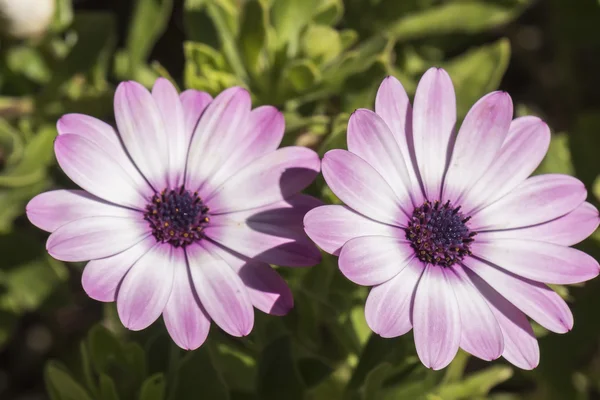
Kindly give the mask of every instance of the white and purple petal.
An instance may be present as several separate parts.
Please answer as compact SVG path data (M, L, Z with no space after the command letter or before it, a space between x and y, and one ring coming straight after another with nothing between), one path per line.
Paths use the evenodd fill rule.
M136 209L143 210L149 197L152 192L148 186L139 186L112 156L93 142L80 135L64 134L56 138L54 146L57 161L67 176L85 190L96 196L113 203Z
M174 270L173 287L169 298L163 312L163 318L167 329L171 337L176 344L182 348L188 350L193 350L201 346L207 338L210 328L210 319L200 302L195 290L185 256L184 254L182 257L178 257L174 265Z
M447 161L450 154L451 139L456 121L456 103L455 94L452 82L446 71L438 68L431 68L424 74L419 83L415 95L413 109L413 136L416 160L426 196L431 202L440 199L443 177L446 170Z
M381 284L391 279L403 270L411 261L415 257L414 250L409 242L403 239L393 237L377 236L365 236L352 239L345 243L340 253L339 260L339 267L341 272L350 280L360 285L367 286L372 286Z
M86 293L93 299L104 302L112 302L116 300L117 290L127 272L137 261L156 245L155 237L149 236L128 249L109 257L92 260L85 266L82 276L82 286Z
M565 333L573 328L573 316L568 306L560 296L544 284L520 277L498 267L472 257L462 262L465 266L480 277L488 284L519 309L548 330L558 333Z
M401 210L401 201L381 175L363 159L349 151L339 150L331 150L325 154L322 165L323 175L328 185L338 198L355 211L377 221L397 226L406 226L409 217Z
M411 184L410 189L410 193L414 203L419 204L423 203L425 198L421 188L422 186L417 166L414 148L413 131L413 112L408 96L401 83L394 76L388 76L382 82L377 93L375 103L375 111L385 122L394 136L401 151L407 167L407 171Z
M461 338L461 323L459 306L452 285L452 278L448 276L451 272L434 265L427 265L417 286L412 313L412 318L415 342L417 353L420 359L426 367L438 370L447 366L455 356L458 350Z
M382 176L395 193L404 212L410 215L414 205L410 195L413 190L403 155L391 131L381 117L372 111L364 109L358 109L351 115L348 125L347 141L349 151L357 155L364 160Z
M145 329L160 317L171 295L176 265L185 261L185 255L183 249L174 247L169 244L159 243L138 260L129 270L118 289L117 298L117 309L119 317L124 326L133 331Z
M304 147L296 147L292 146L279 149L256 160L230 178L218 189L205 200L210 209L211 214L221 214L252 209L271 204L288 198L298 193L312 183L320 169L320 162L318 156L314 151Z
M476 102L467 114L458 132L444 181L443 199L456 204L484 173L495 159L508 133L512 118L513 106L510 96L504 92L492 92Z
M39 194L35 197L27 204L26 209L27 215L31 223L39 228L51 233L63 225L82 218L98 216L108 216L115 217L134 218L140 215L138 211L118 206L107 202L82 190L55 190Z
M477 240L472 244L471 249L476 256L501 267L517 275L540 282L559 284L572 284L587 281L597 276L600 272L600 267L597 261L589 255L577 249L539 241L516 239L497 239L489 242Z
M368 326L376 333L385 338L390 338L400 336L408 332L412 329L413 307L416 288L424 269L423 263L414 257L398 274L386 282L372 288L367 298L365 306L365 316Z
M82 218L63 225L52 233L47 240L46 247L48 253L58 260L74 262L79 261L85 261L112 256L129 248L151 234L147 223L140 215L136 218L130 218L103 216Z
M115 93L114 107L115 117L120 136L131 158L144 176L156 191L160 191L168 187L169 155L169 138L159 109L155 100L148 90L137 82L130 81L119 84Z
M564 215L575 209L585 201L587 192L582 182L571 176L559 174L546 174L534 176L526 180L505 196L494 203L473 214L470 224L472 230L479 231L518 228L547 222Z
M216 254L210 251L201 243L186 247L187 257L194 287L202 305L210 317L219 327L232 336L247 336L253 328L254 320L254 313L251 301L247 291L241 279L225 261Z
M325 205L314 209L308 212L304 218L304 227L307 234L315 243L325 251L334 255L339 255L342 247L349 240L357 237L366 236L381 236L403 238L405 237L405 231L400 228L375 221L353 211L348 207L340 205Z

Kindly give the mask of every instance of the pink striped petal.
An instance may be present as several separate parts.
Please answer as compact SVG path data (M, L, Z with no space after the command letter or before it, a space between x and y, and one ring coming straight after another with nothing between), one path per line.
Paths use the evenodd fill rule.
M95 118L81 114L66 114L59 119L57 123L57 127L59 135L70 134L75 134L81 136L95 144L112 157L117 164L124 170L141 192L147 193L152 192L151 188L135 166L123 146L116 131L111 126L104 122Z
M484 173L495 159L507 135L512 118L513 110L512 100L507 93L498 91L489 94L483 97L475 103L467 114L458 133L444 182L444 189L443 198L455 204L476 182Z
M147 89L137 82L130 81L119 84L115 93L114 108L116 122L123 142L129 154L144 176L156 191L160 191L168 186L169 155L169 137L159 109L154 99Z
M208 197L212 191L210 188L216 189L230 177L247 166L253 161L276 150L281 142L284 133L285 125L283 114L275 108L271 106L262 106L251 111L248 117L247 125L244 127L245 133L239 136L236 144L228 153L227 158L223 162L215 173L209 177L203 187L203 191Z
M210 252L203 245L187 246L186 251L193 283L201 303L211 318L219 327L232 336L245 336L249 334L254 324L254 313L249 295L241 279L226 262L217 255Z
M380 116L369 110L359 109L352 114L349 121L347 134L348 150L369 163L386 181L395 193L403 210L410 215L414 207L411 198L412 185L408 174L407 167L402 152L389 128Z
M514 190L496 202L486 207L474 214L470 224L471 229L477 231L517 228L547 222L571 212L585 201L587 192L582 182L570 176L558 174L545 174L531 177L523 182Z
M316 177L320 169L319 157L314 151L304 147L285 147L264 156L255 161L229 179L204 202L209 206L211 214L218 214L246 210L263 206L285 199L299 192L308 186Z
M365 315L368 326L376 333L385 338L390 338L400 336L408 332L412 329L412 316L415 291L420 278L424 269L423 265L417 258L413 258L411 262L394 277L386 282L372 288L367 298L365 306Z
M59 260L72 262L92 260L111 256L129 248L143 239L150 234L148 223L140 217L136 218L110 217L92 217L76 220L60 227L49 236L46 246L47 250L51 256Z
M539 350L539 346L531 325L524 314L481 279L481 278L468 269L465 270L470 279L480 292L485 298L497 321L501 328L504 342L504 349L502 356L510 362L520 368L528 370L535 368L539 363L540 354Z
M461 324L459 307L450 280L447 276L448 272L438 266L427 265L417 287L415 297L412 317L415 343L418 356L426 367L438 370L447 366L455 356L459 347L461 336Z
M258 262L208 242L203 245L213 253L219 255L239 276L242 280L245 286L253 306L261 311L272 315L276 315L280 316L285 315L293 308L294 303L292 293L287 284L275 270L265 263Z
M468 196L464 196L463 211L467 214L485 205L490 204L506 195L514 189L533 173L544 157L550 144L550 131L547 125L537 117L520 117L511 122L508 135L500 150L490 165L481 177L469 191Z
M517 275L540 282L559 284L569 284L587 281L597 276L600 272L600 266L594 258L579 250L572 248L543 242L517 239L501 239L488 242L478 240L472 243L471 249L476 256L501 267Z
M26 209L27 215L31 223L47 232L51 232L68 223L83 218L97 216L106 216L135 218L139 213L136 211L109 203L82 190L55 190L40 194L35 197L27 204Z
M405 234L404 230L393 226L380 223L363 216L353 211L346 206L336 205L326 205L314 209L308 212L304 219L304 228L309 237L320 247L328 253L335 255L339 255L342 247L348 240L358 237L365 236L382 236L404 238Z
M564 246L572 246L582 241L592 234L598 228L600 221L598 210L590 203L584 202L574 210L567 214L554 220L536 225L521 228L482 232L478 234L477 239L489 242L498 239L534 240L542 242L546 242Z
M296 195L286 200L278 201L267 206L239 212L211 216L211 223L205 230L205 235L212 240L245 256L268 263L290 266L311 266L317 264L321 258L321 254L314 244L308 239L302 228L301 222L306 212L318 204L317 200L309 196Z
M516 276L502 269L471 257L464 261L464 265L484 280L510 302L531 318L547 329L557 333L565 333L573 328L573 317L569 308L562 298L544 284Z
M117 309L119 317L124 326L133 331L138 331L146 328L159 318L169 300L173 286L173 279L175 268L178 263L185 263L185 255L182 248L176 248L168 244L159 243L138 260L131 268L123 280L118 290L117 297Z
M167 137L168 161L168 175L169 187L180 187L184 182L185 167L190 139L186 130L186 124L184 110L177 90L168 79L160 77L155 82L152 91L152 96L156 104L161 116L165 130L162 134Z
M180 347L186 350L194 350L201 346L207 338L210 328L210 319L200 303L195 291L191 277L185 257L178 257L174 265L174 270L173 287L168 301L163 312L163 318L167 329L174 342Z
M233 87L222 92L208 105L198 123L191 140L187 162L186 187L193 191L201 188L209 177L216 173L231 152L238 144L248 122L248 117L250 113L251 101L249 93L245 89L238 87ZM205 197L214 188L199 190L200 194Z
M449 146L456 119L456 103L455 94L451 79L445 70L431 67L423 76L418 85L414 99L413 120L413 131L416 160L427 198L432 201L440 198L442 181L446 167Z
M493 313L487 303L478 290L472 283L460 265L456 265L447 270L453 272L454 276L452 280L454 291L459 305L461 322L461 336L460 347L469 353L484 360L489 361L499 358L502 355L504 347L503 335L500 327Z
M388 184L380 174L364 160L350 152L342 150L331 150L325 154L322 164L323 175L329 187L342 201L352 209L368 217L381 222L399 226L405 225L408 219L402 211L400 201Z
M205 92L189 89L182 92L179 97L183 108L185 122L186 142L189 146L190 141L202 114L206 108L213 100L211 95ZM187 154L186 159L187 161Z
M82 275L82 286L86 293L93 299L104 302L111 302L116 301L117 290L123 279L126 274L132 266L157 243L153 236L148 236L140 242L136 244L132 247L112 256L107 257L90 261L86 266Z
M381 284L389 280L398 274L415 257L415 253L409 242L403 239L380 236L365 236L349 240L342 248L339 258L339 267L342 273L350 280L360 285L367 286L372 286Z
M91 141L79 135L63 134L56 139L54 145L57 161L67 176L85 190L107 201L128 207L143 210L149 197L152 193L147 185L143 187L139 186L111 155Z
M426 201L421 188L420 177L418 171L414 149L412 111L408 96L401 83L394 76L388 76L382 82L378 90L375 102L375 111L385 122L394 136L400 148L407 167L409 179L411 183L410 190L414 203L419 205Z

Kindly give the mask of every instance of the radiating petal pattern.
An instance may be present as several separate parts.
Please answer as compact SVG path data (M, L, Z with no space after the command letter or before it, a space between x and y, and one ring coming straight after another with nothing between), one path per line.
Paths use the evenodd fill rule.
M417 259L413 258L404 269L391 279L384 283L376 286L372 288L367 298L365 306L365 315L368 326L376 333L385 338L397 337L406 333L412 329L412 317L415 291L424 268L421 262Z
M402 238L406 237L403 229L375 221L353 211L346 206L336 205L328 205L313 209L307 213L304 219L304 226L307 234L315 243L325 251L334 255L338 255L343 245L351 239L363 236L381 236Z
M461 338L461 325L459 305L452 285L453 281L448 275L452 273L433 265L427 265L420 280L416 290L412 315L415 343L418 356L426 367L436 370L446 367L450 363L457 353Z
M424 74L419 83L415 95L413 111L413 136L416 159L418 167L423 184L426 197L431 201L439 199L442 187L442 183L450 150L452 134L456 120L456 103L455 94L452 82L446 71L436 68L431 68Z
M53 232L61 226L73 221L87 217L100 216L122 217L127 218L134 218L140 214L137 211L111 204L82 190L56 190L39 194L31 200L26 207L27 215L30 221L36 226L48 232Z

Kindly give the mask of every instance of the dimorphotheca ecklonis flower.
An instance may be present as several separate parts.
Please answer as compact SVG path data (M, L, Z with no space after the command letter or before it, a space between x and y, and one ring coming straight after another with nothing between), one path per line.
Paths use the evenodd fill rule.
M253 306L267 313L283 315L293 306L291 292L281 277L268 265L309 266L319 262L320 253L302 230L302 219L307 211L320 204L318 200L298 193L314 180L319 171L320 161L316 153L306 148L288 147L277 150L284 132L283 115L273 107L265 106L251 110L250 94L242 88L227 89L213 100L208 94L188 89L180 95L169 81L159 78L151 93L136 82L121 83L115 94L115 114L118 132L105 123L85 115L67 114L59 120L55 151L58 162L65 173L84 190L58 190L37 195L27 206L27 215L33 224L51 233L47 243L48 252L55 258L66 261L89 261L83 273L82 284L89 296L100 301L115 301L123 325L133 330L145 329L162 314L167 328L174 341L183 348L192 349L201 345L207 336L211 320L228 333L235 336L247 335L253 327L254 315Z
M544 283L567 284L585 281L598 275L599 263L588 255L570 247L589 236L599 225L598 211L585 201L587 193L581 182L569 176L553 174L529 177L544 157L550 143L550 133L546 124L535 116L512 119L513 109L511 98L505 92L494 92L483 97L471 109L455 137L453 133L456 117L455 95L451 80L443 69L428 70L419 83L412 108L401 84L393 77L386 78L379 88L374 112L359 109L351 116L348 128L348 151L332 150L325 155L322 166L323 174L330 188L347 206L329 205L311 210L304 219L305 229L309 236L326 251L339 257L339 266L343 274L358 285L373 286L366 302L365 315L371 329L383 337L397 337L413 329L417 353L427 367L438 369L445 367L454 357L459 347L480 358L490 360L503 356L518 367L529 369L538 365L539 347L526 315L551 331L563 333L572 328L573 318L567 304Z

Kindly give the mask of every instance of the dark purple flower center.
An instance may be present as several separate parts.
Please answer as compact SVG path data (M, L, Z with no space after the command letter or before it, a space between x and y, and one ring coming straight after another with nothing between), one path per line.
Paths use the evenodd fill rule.
M182 187L176 190L170 189L165 189L160 193L156 193L152 198L151 203L146 206L145 218L149 223L153 234L157 241L170 244L176 247L185 246L198 241L204 237L204 229L209 222L208 213L209 209L203 202L196 192L191 192Z
M466 224L471 219L460 212L460 206L454 207L449 201L442 205L438 200L432 204L427 200L423 205L414 209L412 216L406 230L406 236L419 259L426 263L448 267L462 260L465 256L471 254L470 246L476 233L470 231Z

